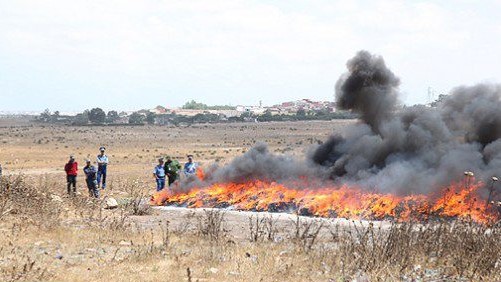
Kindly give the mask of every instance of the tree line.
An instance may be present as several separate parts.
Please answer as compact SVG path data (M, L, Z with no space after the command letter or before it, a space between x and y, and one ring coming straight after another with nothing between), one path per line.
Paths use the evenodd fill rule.
M306 111L302 109L298 110L295 114L273 114L268 110L261 114L257 114L250 112L245 112L237 116L226 117L226 115L207 112L200 113L193 116L179 115L174 113L164 114L156 114L147 110L143 110L135 112L129 115L124 112L119 113L113 110L106 112L100 108L94 108L83 112L73 116L67 116L61 115L59 111L52 112L47 109L36 118L36 121L46 123L56 123L76 125L95 125L118 124L126 124L135 125L154 124L156 123L164 125L171 124L173 125L205 123L244 122L256 121L259 122L284 121L321 120L344 119L350 119L358 117L354 114L347 111L342 111L332 112L325 110Z
M235 110L236 108L237 107L226 105L220 105L210 106L206 104L197 102L194 100L193 100L186 102L182 107L182 109L197 110Z
M155 114L148 111L141 111L135 112L130 115L124 112L118 113L118 111L113 110L106 112L102 109L97 107L97 108L88 109L73 116L61 115L59 111L51 112L48 108L35 119L39 122L50 123L62 123L75 125L102 124L114 124L118 123L137 124L142 124L146 123L150 124L154 124L155 120Z

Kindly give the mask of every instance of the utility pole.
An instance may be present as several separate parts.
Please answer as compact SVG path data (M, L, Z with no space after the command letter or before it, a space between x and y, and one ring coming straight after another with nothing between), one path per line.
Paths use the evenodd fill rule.
M431 104L435 99L435 92L431 86L429 86L427 90L428 96L428 104Z

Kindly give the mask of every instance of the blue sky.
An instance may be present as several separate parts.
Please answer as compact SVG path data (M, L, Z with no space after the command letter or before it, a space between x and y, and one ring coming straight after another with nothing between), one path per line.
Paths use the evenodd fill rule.
M256 104L261 100L268 105L283 101L307 98L318 100L333 100L335 82L345 70L345 63L359 50L364 49L383 56L387 64L401 79L402 103L411 104L428 102L428 86L438 93L444 93L456 86L487 82L501 83L501 18L501 0L413 1L325 1L321 0L299 1L241 1L237 0L191 1L169 1L153 0L131 1L0 0L0 111L44 110L78 111L97 106L107 109L130 110L157 106L179 106L191 99L210 104Z

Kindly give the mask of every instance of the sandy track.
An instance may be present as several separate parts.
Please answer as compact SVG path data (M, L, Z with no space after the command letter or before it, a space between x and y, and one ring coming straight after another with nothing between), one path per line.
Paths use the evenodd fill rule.
M293 237L296 231L296 223L299 218L301 227L314 221L314 226L323 225L320 233L320 237L328 238L335 228L352 228L355 224L359 227L363 226L367 227L371 223L376 228L386 229L392 224L387 221L375 221L359 220L355 221L342 218L320 218L301 216L297 216L293 214L285 213L256 212L250 211L240 211L228 209L196 208L189 208L166 206L161 207L152 207L155 211L155 215L149 216L139 216L133 217L134 221L138 222L145 228L157 228L161 222L169 221L169 225L172 230L189 230L193 231L197 229L197 225L203 218L208 211L219 211L224 213L224 228L230 237L237 240L246 240L250 238L250 218L253 217L255 222L257 215L260 219L266 217L272 219L277 233L277 240Z

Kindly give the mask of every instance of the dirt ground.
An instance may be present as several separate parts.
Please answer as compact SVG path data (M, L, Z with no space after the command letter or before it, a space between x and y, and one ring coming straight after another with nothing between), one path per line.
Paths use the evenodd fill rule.
M171 155L182 163L186 161L186 154L193 154L196 162L203 166L216 162L224 163L241 154L258 142L266 142L272 152L289 154L301 157L313 145L324 139L334 131L353 121L338 120L340 121L330 121L263 123L242 123L195 125L187 127L147 126L114 126L86 127L26 125L15 127L0 127L0 163L4 168L4 173L11 174L23 173L29 175L52 174L65 175L62 169L70 154L74 155L81 166L86 158L96 159L99 146L105 146L110 160L109 172L110 182L114 181L117 177L130 176L146 180L151 179L150 174L159 156Z
M202 167L218 162L225 163L248 150L258 142L266 142L273 153L292 155L300 159L314 146L352 121L212 124L185 127L135 126L86 127L46 126L8 120L0 123L0 162L4 170L0 193L0 281L324 281L501 281L500 228L490 229L476 225L441 223L422 226L408 224L299 217L289 214L256 213L228 210L192 209L169 207L150 207L145 202L155 189L152 171L158 157L169 155L184 163L187 154L192 154ZM108 188L102 191L101 201L88 198L82 175L78 181L78 196L67 196L63 168L70 154L74 154L82 169L84 158L95 159L99 146L106 146L110 160ZM107 197L117 198L119 206L115 209L105 209Z

